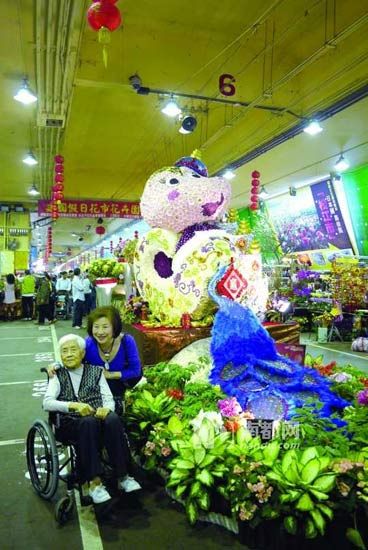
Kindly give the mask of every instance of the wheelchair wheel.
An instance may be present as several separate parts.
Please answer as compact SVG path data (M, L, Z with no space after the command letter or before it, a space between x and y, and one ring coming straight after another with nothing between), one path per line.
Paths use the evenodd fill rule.
M59 500L56 505L54 513L56 522L60 525L64 525L71 517L73 513L75 505L74 497L70 496L65 496Z
M32 484L36 492L43 498L48 500L53 497L58 487L59 469L59 464L58 453L54 434L48 423L42 420L36 420L28 432L26 449L28 470Z

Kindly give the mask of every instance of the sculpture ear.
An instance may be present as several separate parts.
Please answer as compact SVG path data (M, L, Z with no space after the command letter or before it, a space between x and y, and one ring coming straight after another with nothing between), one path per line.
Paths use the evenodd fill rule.
M155 255L154 260L154 267L159 276L163 278L168 278L173 275L172 264L172 258L167 256L162 250Z

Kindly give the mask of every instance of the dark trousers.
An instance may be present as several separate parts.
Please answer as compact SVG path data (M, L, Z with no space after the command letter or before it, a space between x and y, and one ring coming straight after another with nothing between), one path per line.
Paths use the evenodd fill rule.
M27 319L33 317L33 296L22 296L22 316Z
M38 320L39 324L43 324L45 323L45 319L47 316L49 312L49 304L41 304L43 305L38 305Z
M90 314L92 302L91 297L92 297L91 293L86 293L88 294L84 294L85 299L84 306L84 313L86 316Z
M123 477L127 474L127 466L129 459L129 450L127 446L124 430L121 420L116 413L111 412L104 420L99 420L92 416L80 417L73 417L67 416L61 419L61 426L57 430L56 437L62 441L66 440L71 441L76 444L78 474L81 483L92 480L102 474L102 467L100 455L100 450L104 447L106 450L109 458L109 462L118 478Z
M56 302L54 298L50 298L48 311L47 314L49 321L51 321L55 319L55 306Z
M82 322L84 309L84 301L80 300L75 300L73 303L73 318L72 325L73 327L78 326L82 326Z

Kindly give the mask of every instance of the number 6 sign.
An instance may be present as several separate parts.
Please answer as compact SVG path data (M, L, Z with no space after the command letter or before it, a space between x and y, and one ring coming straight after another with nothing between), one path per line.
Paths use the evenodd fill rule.
M219 76L219 90L222 95L227 96L232 96L236 93L236 89L234 85L232 84L236 81L234 76L226 73Z

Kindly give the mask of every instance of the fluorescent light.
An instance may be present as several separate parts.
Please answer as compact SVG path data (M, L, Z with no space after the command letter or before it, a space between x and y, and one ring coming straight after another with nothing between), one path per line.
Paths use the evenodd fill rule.
M264 199L268 197L269 195L269 194L264 185L262 185L261 189L259 195L258 193L259 198Z
M24 79L22 87L20 88L14 97L15 100L20 102L26 105L31 104L37 101L37 97L33 94L29 88L28 83L26 79Z
M344 157L342 153L339 158L335 164L334 167L338 173L346 170L349 168L350 164Z
M236 175L236 174L229 169L224 172L223 177L229 180L233 179Z
M22 162L30 166L32 166L38 164L38 162L36 158L32 152L30 151L22 160Z
M34 182L30 188L29 187L28 194L32 196L36 196L40 195L40 193L36 185L35 186Z
M324 130L323 129L317 120L311 120L303 129L304 132L309 134L310 135L316 135Z
M175 101L171 100L170 100L161 111L163 113L170 117L174 117L178 116L182 112Z

